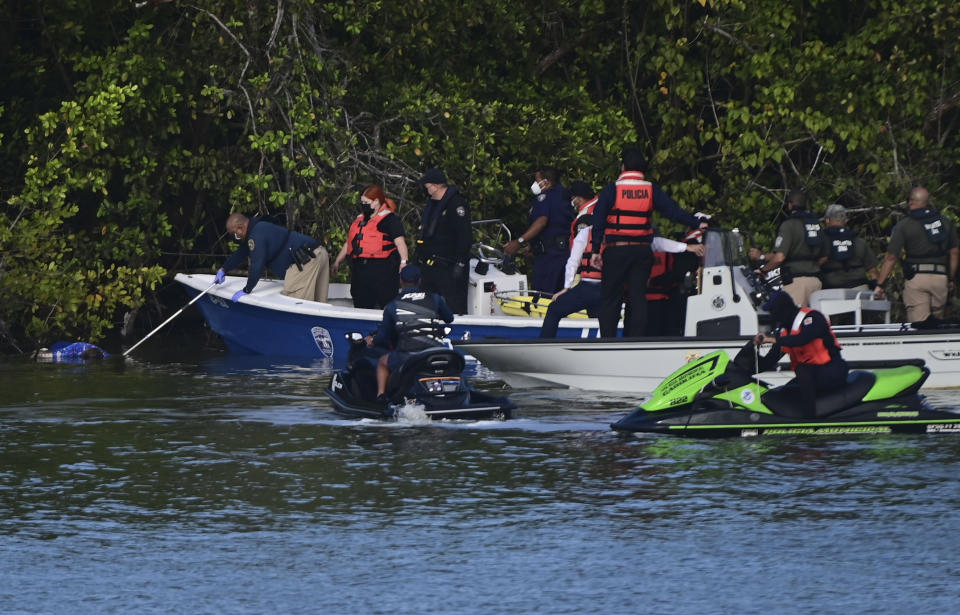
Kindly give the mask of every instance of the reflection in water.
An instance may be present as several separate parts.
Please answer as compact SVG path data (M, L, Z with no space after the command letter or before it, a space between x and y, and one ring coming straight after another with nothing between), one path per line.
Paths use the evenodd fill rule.
M6 612L387 612L392 613L589 612L951 612L960 570L955 566L960 526L960 441L951 436L769 439L702 441L662 437L623 437L607 426L638 399L565 390L511 392L520 407L519 419L503 422L425 424L414 418L393 423L343 420L333 414L323 394L330 368L321 364L216 356L172 364L113 360L85 367L0 362L0 559L0 600ZM476 376L481 389L503 386L481 369ZM934 404L954 405L954 392L934 392Z

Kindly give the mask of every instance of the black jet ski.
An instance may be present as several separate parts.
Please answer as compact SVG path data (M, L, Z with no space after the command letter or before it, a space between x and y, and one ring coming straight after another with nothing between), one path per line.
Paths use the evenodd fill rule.
M430 419L505 420L511 418L516 405L507 398L494 396L475 390L463 375L465 360L463 355L441 344L410 354L398 370L391 373L386 392L388 402L377 402L376 365L384 350L367 347L362 335L358 333L350 333L347 337L351 344L347 368L336 372L325 392L331 399L337 413L351 418L394 419L403 405L414 404L423 407L423 411Z
M699 437L827 434L960 433L960 413L933 409L918 391L930 373L922 360L894 367L850 370L845 389L817 398L815 418L804 418L795 396L755 378L756 355L750 340L732 362L725 350L716 351L683 366L662 382L639 408L610 426L615 430L626 432L647 432Z

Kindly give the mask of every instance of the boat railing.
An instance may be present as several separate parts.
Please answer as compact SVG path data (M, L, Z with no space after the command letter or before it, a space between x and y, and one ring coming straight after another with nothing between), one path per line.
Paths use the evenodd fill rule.
M854 326L863 325L863 312L871 312L881 314L885 324L889 324L891 304L888 300L874 298L874 291L842 288L816 291L810 295L810 307L819 311L829 317L840 314L852 313L854 317Z

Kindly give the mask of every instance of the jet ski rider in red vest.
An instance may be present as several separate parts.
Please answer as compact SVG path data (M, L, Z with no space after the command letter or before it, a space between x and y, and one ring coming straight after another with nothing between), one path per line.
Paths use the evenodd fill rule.
M808 308L798 308L786 290L777 290L762 307L782 329L780 335L776 338L759 332L754 339L754 344L773 343L773 347L758 363L758 371L767 371L775 368L777 363L784 353L789 354L792 368L796 376L780 390L799 400L803 417L815 418L816 397L845 387L848 371L847 364L840 354L840 347L825 316L818 311Z
M631 315L624 327L624 336L643 336L647 320L646 287L653 261L651 246L654 234L652 216L655 209L671 220L692 227L701 226L701 221L681 208L657 185L647 180L642 170L647 165L642 152L636 148L628 148L623 151L620 177L601 191L595 208L592 236L593 245L602 247L591 256L591 265L603 270L601 307L599 313L601 337L615 337L626 287L632 299Z

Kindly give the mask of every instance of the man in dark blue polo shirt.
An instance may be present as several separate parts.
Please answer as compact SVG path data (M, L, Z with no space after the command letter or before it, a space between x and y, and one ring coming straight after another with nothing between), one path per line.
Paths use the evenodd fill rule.
M315 301L326 302L329 283L329 258L326 249L316 240L305 235L256 218L249 218L243 214L235 213L228 218L226 225L227 232L240 243L240 247L230 256L216 275L215 283L222 283L227 272L239 266L249 258L247 285L232 296L234 302L253 291L266 268L275 276L284 280L283 294L295 298Z
M535 257L533 273L530 286L531 290L540 291L551 295L564 288L564 273L566 261L569 254L570 228L575 215L568 191L559 183L559 173L555 167L545 166L537 170L531 190L535 196L530 209L528 228L515 240L509 241L503 249L509 255L515 254L521 246L529 243Z

